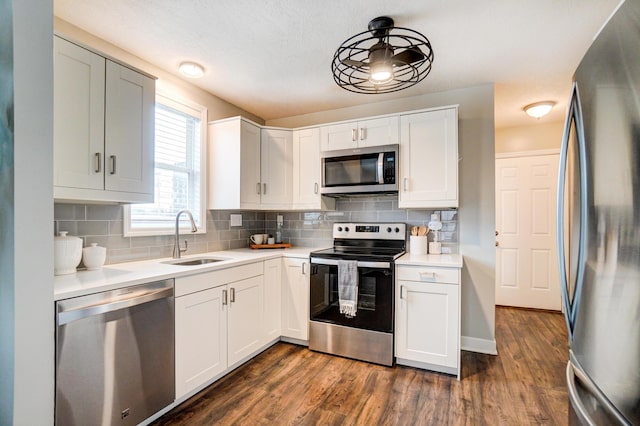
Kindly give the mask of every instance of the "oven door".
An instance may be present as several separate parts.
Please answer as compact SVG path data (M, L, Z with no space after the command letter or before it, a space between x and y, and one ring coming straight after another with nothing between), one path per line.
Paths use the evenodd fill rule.
M320 322L343 326L387 333L393 333L394 269L390 262L358 262L358 299L356 316L350 318L340 313L338 291L338 271L337 260L311 257L310 293L310 320Z

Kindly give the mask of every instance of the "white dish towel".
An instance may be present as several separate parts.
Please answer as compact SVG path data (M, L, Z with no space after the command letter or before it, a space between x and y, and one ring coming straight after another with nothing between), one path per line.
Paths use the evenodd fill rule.
M347 318L351 318L356 316L358 295L358 276L357 261L342 260L338 260L338 286L340 313L344 313Z

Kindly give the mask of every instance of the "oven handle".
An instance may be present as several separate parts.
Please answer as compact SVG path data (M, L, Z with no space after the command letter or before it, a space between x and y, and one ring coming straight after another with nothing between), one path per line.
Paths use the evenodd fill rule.
M357 261L357 268L368 268L387 269L391 269L391 262L375 262ZM332 259L317 258L311 257L310 261L312 265L314 264L318 265L322 265L337 266L338 264L338 260Z

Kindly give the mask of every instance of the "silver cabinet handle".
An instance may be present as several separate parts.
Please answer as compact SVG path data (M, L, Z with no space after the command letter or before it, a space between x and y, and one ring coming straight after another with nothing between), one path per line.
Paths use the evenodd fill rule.
M112 175L116 174L116 157L115 155L111 155L110 158L111 169L110 174Z
M259 196L261 193L260 191L261 187L260 182L256 183L256 192Z
M266 195L267 193L267 184L265 183L263 183L263 194Z
M302 275L306 275L306 262L303 262L301 266L302 266Z
M223 290L222 293L222 304L223 306L228 304L227 297L227 290Z
M408 178L405 177L403 180L403 190L405 193L408 189Z
M406 298L406 297L402 295L404 295L404 291L405 287L404 285L400 285L400 298L401 300Z
M314 193L317 194L318 194L319 188L319 186L317 182L315 183L314 184Z
M357 139L356 132L357 134L357 130L358 129L354 128L352 130L352 141L356 141Z
M102 169L102 164L101 153L97 152L96 154L95 152L95 158L96 162L95 167L95 171L96 173L100 173Z
M432 271L430 272L419 272L420 281L421 280L435 280L436 278L436 273Z
M230 291L230 303L235 303L235 288L231 288Z
M365 138L365 128L360 127L362 128L359 129L360 139L360 140L364 140Z

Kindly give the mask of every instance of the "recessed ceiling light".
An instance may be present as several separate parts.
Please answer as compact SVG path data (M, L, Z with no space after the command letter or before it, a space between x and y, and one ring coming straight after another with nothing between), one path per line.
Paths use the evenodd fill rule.
M179 69L180 73L189 78L201 78L204 74L204 68L200 65L194 62L184 62L180 64Z
M541 101L543 102L538 102L527 105L522 109L530 116L539 119L549 113L550 111L557 102L551 101Z

